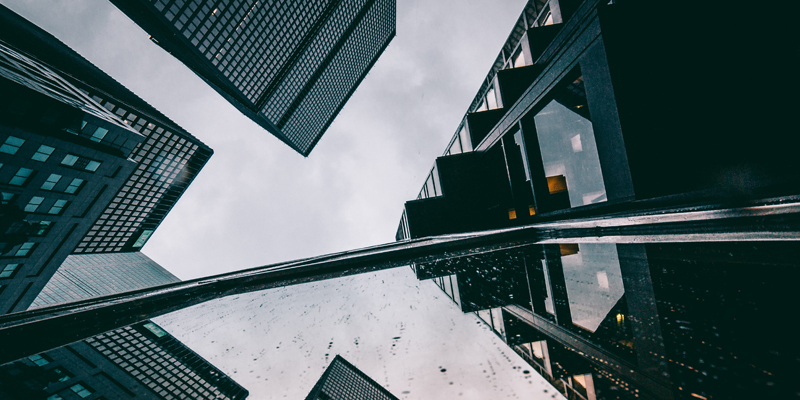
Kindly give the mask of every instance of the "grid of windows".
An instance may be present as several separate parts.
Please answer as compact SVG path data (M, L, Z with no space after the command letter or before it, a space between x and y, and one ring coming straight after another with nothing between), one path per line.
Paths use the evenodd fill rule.
M121 251L148 219L157 220L151 225L157 225L177 198L169 197L170 191L182 191L196 174L200 167L189 168L188 164L199 164L201 167L210 156L210 151L199 146L200 142L188 135L180 134L166 128L156 121L137 114L102 97L96 93L90 93L93 99L107 110L122 118L128 125L146 137L133 151L130 157L139 164L135 170L74 251L74 253L96 253ZM166 208L162 213L154 215L158 207ZM64 192L69 193L72 185ZM160 206L166 202L168 207Z
M192 365L187 364L162 345L161 341L180 344L180 351L191 352L169 335L159 338L159 343L153 338L146 336L138 329L129 326L86 339L85 342L162 398L167 400L187 398L204 399L235 399L244 397L246 391L202 359L194 355ZM219 382L214 382L204 377L210 375L218 378Z
M342 105L350 95L349 88L355 88L371 66L373 61L394 33L395 2L391 0L376 0L374 4L367 12L360 23L313 85L305 90L309 92L300 94L302 100L296 107L292 105L278 123L286 137L304 152L310 150L327 128Z
M398 399L350 363L344 360L341 356L337 356L320 379L322 384L318 383L314 390L321 389L316 393L312 393L308 398L329 400L394 400Z
M292 67L286 77L277 87L262 112L267 118L274 122L278 122L286 112L294 99L298 96L305 85L314 73L319 69L320 65L336 44L368 0L343 0L341 4L333 13L310 44L304 53Z
M125 253L89 254L68 256L34 301L31 308L39 307L144 288L176 282L180 280L143 254L139 252Z

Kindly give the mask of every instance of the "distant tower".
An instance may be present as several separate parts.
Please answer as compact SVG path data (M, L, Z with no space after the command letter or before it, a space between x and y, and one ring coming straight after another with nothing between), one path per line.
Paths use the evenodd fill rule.
M190 68L244 114L301 154L307 156L395 35L396 17L396 0L277 0L269 3L252 0L110 0L149 34L152 40Z
M397 398L342 357L337 355L318 381L305 400L397 400Z

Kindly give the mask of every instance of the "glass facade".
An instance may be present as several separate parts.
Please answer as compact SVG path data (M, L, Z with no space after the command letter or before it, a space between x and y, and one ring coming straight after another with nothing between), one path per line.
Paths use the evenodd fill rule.
M139 289L181 281L162 267L140 252L128 252L126 253L114 253L70 255L59 268L33 302L31 308L40 307Z
M373 380L342 357L337 355L331 363L328 368L315 386L306 398L306 400L396 400L397 398L386 390Z
M155 41L208 81L250 117L302 154L307 156L381 53L395 34L395 0L260 1L250 0L139 0L138 4L120 1L112 1L123 11L150 33ZM163 33L165 29L175 33L174 37Z

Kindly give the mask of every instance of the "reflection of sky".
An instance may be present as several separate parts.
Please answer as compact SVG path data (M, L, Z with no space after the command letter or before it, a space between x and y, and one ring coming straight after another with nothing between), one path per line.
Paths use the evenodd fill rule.
M252 399L303 399L335 355L340 354L401 399L494 399L505 398L552 399L557 392L472 314L464 314L430 281L419 283L409 268L403 268L248 294L211 302L157 318L156 322L250 391Z
M594 332L609 312L624 294L624 289L620 271L619 260L615 244L579 243L579 253L572 255L561 257L573 323Z

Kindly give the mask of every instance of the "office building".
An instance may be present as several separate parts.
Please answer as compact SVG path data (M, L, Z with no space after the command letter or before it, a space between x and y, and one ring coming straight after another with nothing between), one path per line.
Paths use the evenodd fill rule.
M699 203L716 203L793 194L800 177L790 161L794 155L782 144L794 141L791 115L798 102L785 94L797 89L799 83L778 78L792 75L799 62L790 50L798 45L798 33L792 21L757 22L746 27L734 22L751 18L738 6L717 7L708 3L691 11L697 23L688 29L679 28L666 6L621 1L529 0L441 157L437 157L416 200L407 202L397 232L397 239L515 226L544 221ZM782 3L774 7L782 15L792 15L797 5ZM766 103L755 99L777 99Z
M11 400L44 399L50 400L89 399L156 399L161 400L184 399L218 399L241 400L248 396L249 392L150 320L114 330L71 344L0 366L0 397Z
M15 243L28 249L27 253L9 247L4 255L26 253L25 258L4 258L4 272L0 279L0 312L5 313L27 309L61 263L71 254L134 252L142 247L212 154L212 150L54 37L0 5L0 40L7 49L4 85L11 85L8 94L24 91L29 94L6 97L9 127L28 126L29 136L23 137L20 131L9 132L1 140L10 141L2 155L6 166L0 170L5 202L20 208L35 209L28 201L41 202L32 215L43 213L49 218L19 216L14 218L45 224L36 234L44 238L28 241L18 234ZM44 118L32 109L27 114L12 107L24 108L23 96L48 96L79 111L57 110L51 112L52 116ZM46 149L64 149L49 158L38 154L40 144ZM91 120L73 122L65 117L80 111ZM59 138L70 143L44 143L41 135ZM77 158L69 158L70 165L60 164L64 151ZM48 132L34 124L60 124ZM27 178L17 176L18 168L31 171ZM70 170L49 170L51 164ZM71 172L77 169L86 173L79 177ZM61 223L53 218L63 214L65 222ZM57 201L63 208L53 208ZM54 103L49 99L42 104Z
M151 40L166 50L198 75L241 112L302 155L307 156L395 35L395 0L372 0L278 1L269 3L252 0L111 0L117 7L150 35Z
M42 307L55 304L124 292L172 283L180 282L180 280L141 252L126 252L124 253L108 253L73 255L68 256L34 301L30 308Z
M337 355L320 378L305 400L396 400L397 398L372 379L342 357Z

